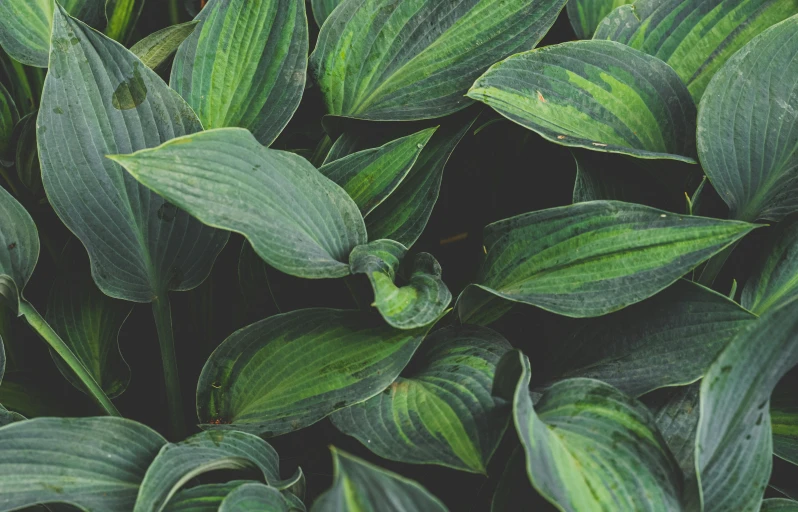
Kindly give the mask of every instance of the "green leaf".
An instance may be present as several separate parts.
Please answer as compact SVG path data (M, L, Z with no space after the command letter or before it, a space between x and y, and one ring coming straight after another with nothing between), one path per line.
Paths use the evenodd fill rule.
M326 164L319 168L319 172L341 186L355 201L364 217L368 215L397 189L413 167L422 151L435 132L437 128L431 128L391 142L381 147L358 152Z
M763 500L761 507L759 508L759 512L798 512L798 502L793 500L778 498L771 498L769 499Z
M280 489L289 487L301 478L301 470L289 481L280 481L278 455L268 443L253 435L242 432L230 431L211 431L197 434L179 443L165 445L150 466L139 489L134 512L158 512L164 509L172 496L186 483L200 474L223 469L254 469L259 471L267 483Z
M697 480L701 487L704 511L755 510L761 500L770 475L772 446L769 406L771 393L782 376L798 363L798 300L794 300L778 308L769 310L758 320L747 327L729 343L709 369L702 382L701 391L701 407L696 446L697 453L695 466L698 471Z
M197 17L203 23L179 48L173 65L170 85L184 97L197 113L204 126L209 129L231 127L249 128L262 145L269 146L286 126L299 105L305 86L308 58L308 30L304 0L210 0Z
M318 26L321 27L332 12L344 0L311 0L312 11L315 20Z
M139 486L148 467L166 441L150 428L130 420L111 417L94 418L41 418L13 423L0 429L0 510L12 510L41 503L68 502L90 512L128 512L132 510Z
M247 483L238 487L229 494L222 502L218 512L290 512L289 505L279 491L271 487L257 483Z
M350 267L352 274L365 274L371 283L375 297L375 305L388 324L399 329L414 329L428 325L438 320L451 302L452 294L441 279L442 269L433 256L427 253L418 253L412 259L406 258L407 249L399 243L391 240L379 240L354 248L350 256Z
M110 38L125 44L133 32L140 16L144 5L144 0L106 0L105 10L108 22L105 28L105 34Z
M634 4L620 7L607 16L600 24L595 34L595 39L607 39L623 43L663 60L672 67L687 86L693 98L698 103L713 76L729 58L755 36L770 26L798 13L798 5L792 0L636 0Z
M54 8L54 0L3 0L0 4L0 46L14 59L23 64L43 68L48 68ZM90 25L96 26L104 21L103 9L105 0L64 0L59 2L69 13Z
M0 166L3 160L10 161L13 154L13 140L14 130L19 120L19 113L13 98L7 89L0 83Z
M16 422L20 421L24 421L26 418L18 413L11 411L7 410L4 406L0 405L0 427Z
M434 496L416 482L402 477L394 473L384 470L336 449L332 448L334 479L332 488L321 495L311 508L312 512L345 512L364 511L397 512L444 512L448 509Z
M180 24L167 27L156 32L142 39L130 48L131 52L135 54L145 65L154 70L169 60L169 59L177 50L183 41L193 33L199 21L195 20L190 22Z
M554 355L548 365L550 378L562 378L583 377L601 380L632 396L638 396L661 387L685 385L698 380L735 335L756 317L723 295L686 280L681 280L654 297L608 316L582 321L571 336L557 341L553 349Z
M37 229L30 215L4 188L0 187L0 306L4 305L10 308L13 313L17 315L22 291L30 278L36 265L39 254L39 239Z
M316 309L308 309L271 317L237 331L223 342L213 353L204 367L198 383L197 400L198 417L205 427L230 428L270 437L297 430L315 423L338 409L367 400L389 386L405 367L425 336L427 328L411 331L395 330L385 325L381 319L363 312Z
M250 481L236 480L230 482L214 484L203 484L177 492L169 501L163 512L218 512L220 506L225 497L238 487Z
M489 225L485 229L486 260L476 281L480 287L505 299L534 305L555 313L575 317L600 316L623 308L656 294L701 263L750 232L756 226L740 222L679 215L640 205L610 201L596 201L524 214Z
M794 376L787 376L778 384L773 393L770 410L774 454L784 460L798 466L798 398L795 393L795 387L798 377Z
M698 151L705 172L715 189L729 206L731 218L752 221L758 219L779 220L798 209L798 162L792 129L798 122L798 97L792 92L798 82L798 38L798 17L793 17L763 32L732 57L715 76L707 89L698 117Z
M207 276L217 255L226 243L228 234L208 228L141 186L118 165L105 157L109 154L130 152L158 145L168 139L203 129L190 107L155 74L125 48L67 15L59 8L55 15L51 66L46 79L38 121L38 136L44 186L51 204L62 220L87 248L92 265L92 275L100 289L109 296L136 302L149 302L170 290L189 290L199 285Z
M111 299L100 292L87 275L69 275L56 279L50 292L46 315L46 320L87 369L109 398L114 398L125 392L130 380L130 368L122 356L118 342L118 336L122 326L133 309L131 304ZM82 391L86 390L83 385L55 352L51 351L51 355L62 375L74 386Z
M208 225L243 234L266 262L287 274L311 279L341 277L349 274L348 257L353 248L366 242L366 228L357 206L343 189L319 173L309 162L294 154L265 148L246 129L228 128L208 131L174 140L153 150L141 151L132 155L116 155L109 158L121 164L140 182Z
M16 169L19 180L29 191L35 194L41 190L42 184L41 171L36 132L36 126L37 112L36 111L27 115L20 120L15 130L18 134L15 161Z
M669 159L695 163L695 130L696 108L686 88L674 71L659 60L622 44L606 41L575 41L515 55L495 65L476 81L468 93L469 97L487 104L512 121L536 132L548 140L562 145L606 152L620 153L644 159Z
M798 295L798 214L789 216L775 226L769 236L767 245L762 248L762 261L754 267L754 272L746 283L741 296L741 304L756 314L760 314L787 302Z
M493 63L509 55L533 48L553 24L566 0L468 0L454 4L431 0L353 0L344 3L332 13L321 28L316 49L311 56L311 67L331 115L374 120L409 120L442 117L465 108L470 102L464 95L473 81ZM368 63L367 71L363 70L363 63Z
M488 463L502 438L510 417L509 403L490 394L495 368L502 355L512 348L500 334L483 327L464 326L444 328L430 335L414 358L413 369L397 379L390 387L373 398L334 413L331 418L335 426L343 432L356 438L366 447L381 457L406 463L443 465L460 470L485 474Z
M544 497L564 511L598 510L635 512L650 509L653 503L662 510L681 510L680 498L682 482L682 474L649 412L643 405L607 384L589 379L573 379L559 382L548 389L535 407L529 394L530 366L527 357L515 351L505 355L498 365L494 392L505 399L512 400L515 425L526 454L528 475L532 484Z
M519 444L513 451L501 475L491 502L491 512L505 512L510 510L519 503L529 506L529 510L546 510L545 506L548 505L532 487L526 474L524 450Z
M671 451L685 474L690 474L694 472L695 458L695 443L697 427L699 419L700 395L700 381L686 386L664 389L641 398L651 411L658 427Z
M594 33L602 20L616 8L624 5L634 3L635 0L570 0L567 5L568 16L575 33L579 39L588 39L592 38Z

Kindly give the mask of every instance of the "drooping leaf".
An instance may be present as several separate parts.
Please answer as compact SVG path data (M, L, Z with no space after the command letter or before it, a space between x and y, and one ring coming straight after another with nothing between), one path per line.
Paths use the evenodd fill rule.
M444 328L430 335L414 358L413 370L400 377L383 392L364 402L342 409L330 417L339 430L358 439L366 447L381 457L407 463L441 465L472 472L485 473L487 465L503 435L510 417L510 403L491 395L495 367L502 355L512 348L500 334L483 327L464 326Z
M192 34L196 28L199 21L194 19L193 21L167 27L156 32L142 39L130 48L131 52L135 54L145 65L154 70L169 60L184 40Z
M551 369L550 378L562 378L583 377L601 380L632 396L637 396L662 387L685 385L698 380L735 335L756 317L723 295L686 280L680 280L672 286L651 298L608 316L582 321L571 336L556 341L553 349L554 355L547 367Z
M645 206L611 201L595 201L524 214L489 225L485 229L486 260L477 278L478 286L508 300L530 304L556 313L574 317L600 316L638 302L657 293L703 262L752 230L755 226L745 223L673 214Z
M427 328L410 331L392 329L379 318L362 312L318 309L310 309L274 316L251 325L234 333L217 348L206 363L199 380L197 395L198 415L205 428L231 428L269 437L300 429L315 423L338 409L367 400L389 386L405 367L425 336Z
M38 260L39 252L39 239L37 229L30 215L4 188L0 187L0 302L14 313L18 312L21 293L31 276Z
M190 107L153 72L122 46L67 15L59 7L55 14L51 66L46 79L38 121L38 136L44 186L51 204L62 220L87 248L92 264L92 275L102 291L112 297L138 302L149 302L169 290L189 290L200 284L209 273L216 257L226 242L228 234L205 226L140 185L117 164L104 157L109 154L130 152L156 146L169 139L203 129Z
M416 482L380 468L333 448L334 479L332 488L321 495L311 508L312 512L349 512L354 511L407 512L444 512L448 509L434 496Z
M233 127L248 128L263 145L270 146L292 117L300 102L305 86L308 58L308 30L304 0L210 0L197 17L202 24L179 48L173 65L170 84L194 108L206 129Z
M634 3L635 0L570 0L567 5L568 16L572 26L578 38L583 39L588 39L592 38L594 33L602 20L615 9L623 5Z
M11 161L13 153L13 138L15 126L19 120L19 113L13 98L6 88L0 82L0 164L4 161Z
M94 418L41 418L13 423L0 429L0 510L13 510L41 503L62 502L72 503L89 512L128 512L133 509L137 491L148 467L166 441L150 428L130 420L111 417Z
M319 172L341 186L353 199L365 217L388 198L400 185L413 167L422 151L437 129L431 128L391 142L381 147L357 152L319 167Z
M48 67L54 8L54 0L3 0L0 4L0 46L15 60L27 65L44 68ZM105 0L64 0L59 3L71 14L93 27L104 21L104 12Z
M769 310L757 321L749 325L738 334L710 367L702 382L700 418L696 443L696 454L697 481L700 485L704 511L753 510L762 499L771 471L772 444L769 408L771 393L782 376L798 363L798 300L793 300L778 308Z
M773 392L770 411L773 436L773 449L775 455L784 460L798 466L798 397L795 392L798 375L792 374L782 379Z
M767 245L763 248L761 261L754 268L754 273L745 284L741 298L741 304L756 314L760 314L787 302L798 295L798 215L791 215L774 226Z
M321 27L332 12L343 0L311 0L312 11L315 20L318 26Z
M798 209L798 157L794 142L798 128L798 94L794 91L798 80L798 17L793 17L770 28L755 38L732 57L715 76L707 88L698 117L698 151L706 175L730 209L731 218L752 221L758 219L779 220Z
M309 162L294 154L265 148L245 129L227 128L208 131L174 140L154 149L133 154L112 156L113 160L122 164L137 180L209 225L243 234L262 258L271 265L288 274L306 278L323 278L342 277L349 274L348 257L353 248L366 242L366 228L357 206L344 190L318 172Z
M257 483L247 483L238 487L225 497L219 508L219 512L290 512L289 505L279 491L271 487Z
M254 469L259 471L267 483L280 489L289 487L301 478L301 470L289 481L280 481L279 462L278 455L268 443L253 435L235 431L210 431L197 434L177 444L168 444L163 447L148 469L139 489L134 512L159 512L164 508L171 498L186 482L203 473L223 469Z
M674 71L660 60L622 44L606 41L575 41L515 55L493 66L476 81L468 93L469 97L487 104L512 121L538 133L546 139L559 144L598 151L620 153L647 159L669 159L695 163L695 130L696 108L686 88Z
M16 172L20 182L31 192L35 194L41 190L42 184L40 163L37 142L36 127L37 111L27 115L20 120L15 131L18 135L15 159Z
M675 388L663 389L640 398L650 409L657 425L671 451L685 474L690 474L694 471L695 457L695 443L697 427L699 418L700 381L689 385Z
M664 61L672 67L687 86L696 103L700 100L712 77L732 55L758 34L772 25L798 13L798 4L793 0L637 0L634 4L619 7L602 20L595 34L595 39L607 39L627 44Z
M790 499L774 498L763 500L761 507L759 508L759 512L798 512L798 501L788 500Z
M605 383L589 379L573 379L560 382L549 388L535 407L529 393L530 371L529 360L517 351L505 355L498 365L494 393L513 402L514 422L526 454L526 469L532 485L553 504L566 511L598 510L635 512L650 509L654 503L662 510L681 510L680 498L682 483L682 474L648 410L640 403Z
M418 253L411 259L406 257L407 249L399 243L391 240L378 240L365 245L355 247L350 256L350 267L352 274L365 274L371 283L375 298L374 304L387 322L392 326L399 329L413 329L429 325L440 317L451 301L452 296L442 279L442 269L433 256L427 253Z
M115 398L124 392L130 380L130 368L121 354L118 343L119 331L132 310L132 305L108 297L101 293L92 282L89 276L71 275L56 279L50 292L46 315L46 320L88 370L109 398ZM51 354L62 375L74 386L83 391L84 387L65 363L51 349Z
M329 114L360 119L381 120L409 120L442 117L465 108L471 101L463 96L473 81L493 63L509 55L533 48L548 30L565 4L565 0L468 0L454 4L431 0L357 0L344 2L327 19L320 32L316 49L311 56L311 68L321 89Z

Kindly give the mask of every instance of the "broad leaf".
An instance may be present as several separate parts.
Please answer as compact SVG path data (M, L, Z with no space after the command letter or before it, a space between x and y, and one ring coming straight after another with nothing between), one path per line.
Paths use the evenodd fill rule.
M358 152L326 164L319 168L320 172L343 188L353 199L365 217L384 201L397 189L413 167L422 151L437 129L431 128L391 142L381 147Z
M350 512L355 510L389 512L444 512L448 509L434 496L416 482L379 468L359 459L333 448L334 481L332 488L321 495L312 507L312 512Z
M28 65L44 68L48 67L54 8L54 0L3 0L0 4L0 46L15 60ZM59 2L68 12L92 26L96 26L104 21L105 0L64 0Z
M301 478L301 470L289 481L280 481L278 455L268 443L257 437L243 432L229 431L211 431L197 434L179 443L165 445L150 466L138 491L138 496L134 512L157 512L163 510L170 499L184 484L201 474L222 469L253 469L258 471L269 485L276 486L281 489L289 487Z
M657 293L700 264L752 230L755 226L745 223L673 214L645 206L609 201L596 201L524 214L492 224L485 228L486 260L478 276L478 286L508 300L534 305L555 313L576 317L600 316L638 302Z
M311 68L321 89L329 114L369 120L409 120L442 117L466 107L470 102L464 95L474 80L492 64L509 55L533 48L548 30L565 4L565 0L466 0L455 4L431 0L355 0L345 2L331 13L320 31L317 46L311 57Z
M375 298L374 304L388 323L395 328L404 329L414 329L428 325L439 319L452 300L451 293L442 280L442 269L433 256L427 253L418 253L412 258L406 258L407 249L397 242L390 240L380 240L354 248L350 256L350 267L352 274L365 274L371 283Z
M765 31L733 56L715 76L707 89L698 117L698 151L705 173L728 206L732 218L752 221L758 219L779 220L798 209L798 156L794 142L798 128L798 57L798 17L793 17Z
M538 133L546 139L559 144L598 151L620 153L647 159L670 159L695 163L695 130L696 108L687 90L673 70L661 61L622 44L605 41L575 41L515 55L495 65L476 81L468 93L468 97L484 102L509 119Z
M634 4L620 7L607 16L600 24L595 34L595 39L607 39L623 43L657 57L672 66L688 88L696 103L700 100L712 77L732 55L758 34L772 25L798 13L798 4L793 0L637 0Z
M690 474L694 472L695 458L695 443L697 427L699 419L700 399L700 381L686 386L675 388L664 389L641 398L651 411L656 423L666 442L685 474Z
M182 490L175 494L169 501L164 509L164 512L218 512L219 507L226 496L235 489L249 481L239 480L229 482L214 484L204 484Z
M633 3L636 0L570 0L567 5L567 11L570 22L578 38L583 39L588 39L592 38L594 33L602 20L617 7Z
M130 152L158 145L169 139L203 129L190 107L153 72L122 46L70 17L59 8L55 14L52 54L38 119L38 136L44 186L51 204L62 220L87 248L92 264L92 274L101 291L112 297L138 302L149 302L170 290L189 290L200 284L210 272L214 260L226 242L228 234L204 226L160 197L141 186L118 165L105 157L109 154Z
M222 502L218 510L220 512L289 512L291 509L288 503L278 490L262 484L254 483L248 483L240 486L233 490Z
M120 351L118 337L121 328L133 308L131 304L111 299L100 292L88 276L78 275L68 275L56 279L50 292L46 315L46 320L87 369L109 398L115 398L124 392L130 380L131 372ZM63 376L74 386L81 390L85 390L83 385L55 352L51 350L51 354Z
M761 251L762 257L760 262L754 267L755 271L745 284L741 298L741 304L756 314L760 314L787 302L798 295L798 215L791 215L775 226L770 234L768 243Z
M635 512L650 509L652 503L662 510L681 510L680 498L682 482L682 474L648 410L640 403L607 384L588 379L575 379L562 381L549 388L535 407L529 393L530 371L529 360L518 352L509 352L499 363L494 391L500 396L513 401L514 422L526 454L528 475L532 484L544 497L564 511L598 510Z
M193 21L168 27L158 31L142 39L130 48L131 52L135 54L145 65L152 69L156 69L169 60L184 40L192 34L196 28L199 21L195 20Z
M197 17L202 24L180 47L174 61L170 83L196 111L205 128L247 127L263 145L270 145L288 123L299 105L305 86L308 57L308 30L304 0L210 0Z
M332 12L344 0L311 0L313 16L318 26L321 27Z
M774 454L784 460L798 466L798 397L795 393L795 387L798 380L798 375L787 375L778 385L774 391L771 401L771 423L773 435L773 444Z
M28 213L4 188L0 187L0 307L5 306L10 308L12 312L17 313L22 291L30 278L36 265L39 254L39 239L36 226Z
M472 472L485 473L490 459L502 438L510 417L510 403L490 395L496 364L511 347L503 337L487 328L465 326L444 328L430 335L414 358L413 369L397 379L389 388L373 398L334 413L331 418L337 429L356 438L366 447L381 457L408 463L441 465Z
M133 509L138 489L148 467L166 441L159 435L144 425L122 418L102 417L98 418L42 418L13 423L0 429L0 510L14 510L39 503L68 502L90 512L128 512Z
M774 498L763 500L763 501L759 512L798 512L798 501L788 500L790 499Z
M270 437L300 429L317 422L338 409L367 400L389 386L405 367L425 336L426 329L403 331L390 328L379 318L362 312L318 309L310 309L274 316L239 330L224 341L213 353L203 369L198 385L197 398L198 415L204 427L235 429Z
M357 206L344 190L318 172L309 162L294 154L265 148L246 129L228 128L208 131L169 142L158 148L129 155L116 155L111 158L123 165L137 180L209 225L243 234L266 262L285 273L306 278L325 278L342 277L349 274L348 257L353 248L366 242L366 227Z
M550 378L586 377L601 380L632 396L637 396L662 387L684 385L698 380L735 335L756 317L723 295L686 280L682 280L653 297L614 314L581 322L574 333L565 339L557 339L552 348L554 356L548 365Z
M19 113L13 98L7 89L0 83L0 165L2 165L3 161L8 162L12 160L13 150L13 140L14 130L19 120Z

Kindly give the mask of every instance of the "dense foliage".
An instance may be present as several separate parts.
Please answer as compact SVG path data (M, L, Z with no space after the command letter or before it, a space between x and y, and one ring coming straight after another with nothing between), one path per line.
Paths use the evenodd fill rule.
M91 512L560 510L573 511L796 512L798 504L798 0L526 0L0 0L0 510L82 510Z

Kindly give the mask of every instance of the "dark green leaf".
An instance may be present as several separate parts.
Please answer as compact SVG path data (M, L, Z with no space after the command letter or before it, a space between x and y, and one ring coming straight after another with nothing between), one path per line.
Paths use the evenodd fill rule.
M741 304L756 314L761 314L768 310L785 303L798 295L798 215L791 215L775 226L769 238L768 244L761 249L762 261L756 266L753 274L746 283L742 293Z
M169 501L163 512L218 512L220 506L224 498L231 492L238 487L249 481L236 480L227 483L211 484L205 484L182 490L175 494Z
M8 307L16 314L18 310L21 293L31 276L38 260L39 252L39 239L36 226L28 213L4 188L0 187L0 304Z
M16 129L18 136L15 159L17 175L21 183L32 193L38 193L42 186L41 170L37 143L36 126L37 112L34 112L21 119Z
M311 0L312 9L314 18L318 26L321 27L331 13L343 0Z
M167 62L184 40L191 35L194 31L199 21L196 20L186 23L170 26L156 32L142 39L130 48L131 52L135 54L145 65L152 69L156 69L161 65Z
M695 458L695 446L696 432L699 419L700 381L686 386L664 389L640 398L651 410L657 425L671 451L685 474L690 474L694 472Z
M491 512L506 512L511 510L520 503L527 505L530 510L548 510L539 507L548 505L533 488L526 473L525 452L519 444L512 453L503 471L493 496L491 504ZM532 503L536 508L532 509Z
M105 28L105 33L110 38L125 44L134 30L143 8L145 0L105 0L105 11L108 22Z
M620 6L633 3L635 0L570 0L567 5L568 16L572 26L578 38L583 39L588 39L592 38L595 31L601 21L611 12L616 8Z
M606 41L575 41L515 55L493 66L475 82L467 96L490 105L504 116L555 143L598 151L620 153L647 159L670 159L695 163L695 129L696 109L688 91L674 71L659 60L622 44Z
M11 161L13 153L13 140L14 130L19 120L19 113L13 98L6 88L0 82L0 165L5 161Z
M220 512L288 512L291 510L288 503L278 490L262 484L256 483L248 483L240 486L233 490L222 502L218 510Z
M249 128L262 145L270 146L292 117L300 102L305 86L308 57L308 30L304 0L210 0L197 17L203 23L179 48L173 66L170 84L195 110L206 129L233 127Z
M773 436L773 444L774 454L784 460L798 466L798 397L795 392L798 375L788 375L778 384L773 393L770 411Z
M798 512L798 502L792 500L777 498L763 500L763 501L759 512Z

